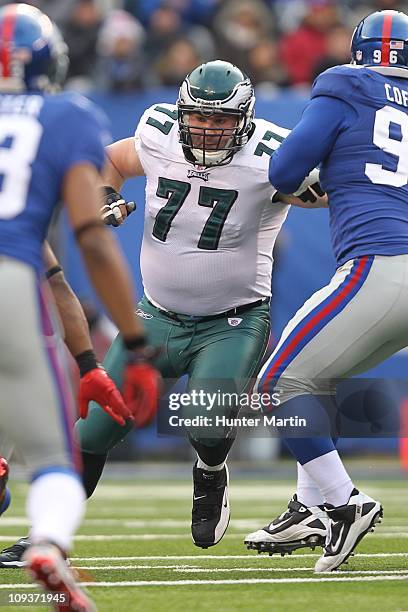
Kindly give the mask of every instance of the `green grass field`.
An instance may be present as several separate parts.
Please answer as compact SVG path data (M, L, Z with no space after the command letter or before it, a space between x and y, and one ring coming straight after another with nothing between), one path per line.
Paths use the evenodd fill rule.
M358 552L341 571L321 576L314 575L312 568L320 550L297 553L284 557L259 555L244 548L243 539L247 533L265 524L283 510L294 489L294 482L234 480L234 468L232 464L231 506L232 518L227 534L219 545L205 551L192 545L189 526L191 490L187 467L185 481L176 480L141 482L117 481L105 479L88 505L86 518L76 538L72 564L81 571L81 578L102 612L165 611L275 611L317 611L353 609L357 611L408 611L408 516L406 512L408 497L407 483L402 480L371 480L359 483L362 489L383 502L385 514L382 524L359 545ZM0 546L10 545L16 538L24 535L28 527L24 514L25 485L18 482L13 485L13 507L0 521ZM17 592L28 592L28 579L24 570L0 570L0 603L4 606L7 589ZM29 609L13 605L2 610Z

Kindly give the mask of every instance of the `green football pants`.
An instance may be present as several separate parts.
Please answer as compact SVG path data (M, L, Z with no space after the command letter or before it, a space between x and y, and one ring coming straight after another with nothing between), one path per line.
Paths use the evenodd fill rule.
M170 318L155 307L144 297L138 305L138 314L143 320L150 345L162 347L162 351L155 364L162 376L167 390L180 376L188 375L188 391L197 390L243 393L250 388L251 379L257 375L268 341L270 328L269 307L267 303L254 307L234 318L225 317L204 321L180 314L177 321ZM76 427L82 450L92 454L105 454L121 441L132 428L131 422L123 427L115 423L96 403L92 401L87 419L78 421ZM110 347L103 365L120 390L127 358L119 335ZM232 432L203 429L189 429L188 434L194 446L199 450L200 446L211 447L219 445ZM230 415L236 413L238 406L221 406L213 405L211 416L222 414ZM184 409L183 417L191 417L203 413L202 407Z

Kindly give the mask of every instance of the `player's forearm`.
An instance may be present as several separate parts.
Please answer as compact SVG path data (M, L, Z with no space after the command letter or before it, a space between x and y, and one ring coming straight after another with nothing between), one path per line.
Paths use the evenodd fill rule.
M63 326L65 333L65 342L71 354L75 357L85 351L92 350L92 344L89 332L88 324L82 307L78 299L65 279L62 271L50 277L49 281Z
M279 191L286 194L292 194L297 191L302 182L312 169L319 165L322 160L327 156L340 129L343 119L344 103L339 100L321 96L313 99L305 110L301 120L284 141L271 158L269 168L269 179L272 185Z
M289 204L296 207L308 209L324 208L328 208L328 199L326 193L324 196L318 197L313 202L309 201L304 201L297 197L293 195L286 195L277 191L273 201L277 201Z
M144 335L144 329L134 313L134 297L132 291L133 283L128 273L126 264L117 246L116 241L109 230L102 227L91 229L84 233L77 239L92 283L100 298L123 336L126 338Z
M58 310L59 317L64 330L64 339L67 346L74 358L85 351L92 350L92 346L87 321L81 305L78 299L65 279L63 272L55 255L47 241L45 241L43 248L43 256L47 279L53 294Z
M120 192L122 186L125 180L115 163L109 154L109 148L106 149L107 156L107 160L105 166L103 170L102 175L103 184L112 187L115 191Z

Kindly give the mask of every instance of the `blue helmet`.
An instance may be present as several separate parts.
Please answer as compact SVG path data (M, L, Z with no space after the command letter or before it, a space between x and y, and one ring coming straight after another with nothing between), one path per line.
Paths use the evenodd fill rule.
M355 28L351 42L351 51L352 63L360 65L403 68L408 69L408 16L402 12L391 10L386 10L373 13L364 18Z
M0 9L0 87L4 90L20 91L29 90L49 90L54 86L62 85L65 79L68 66L67 48L58 29L45 14L33 6L22 4L9 4Z

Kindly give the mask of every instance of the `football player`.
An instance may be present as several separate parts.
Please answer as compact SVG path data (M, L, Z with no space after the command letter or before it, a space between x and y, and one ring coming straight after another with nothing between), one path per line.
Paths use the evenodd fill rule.
M52 291L63 330L63 337L70 352L77 362L80 375L79 398L79 413L82 418L86 418L88 406L90 400L98 401L117 423L124 425L125 421L121 415L122 401L115 385L102 366L98 363L93 347L85 314L79 301L66 280L62 269L49 244L45 242L43 252L45 268L45 277L48 281ZM8 509L11 499L10 491L7 486L9 470L7 462L7 458L11 455L14 445L0 435L0 499L0 516ZM17 544L21 553L29 544L28 538L21 538ZM8 567L7 558L11 550L7 549L1 552L7 556L0 563L0 567ZM141 420L141 410L136 417ZM145 406L139 407L142 411ZM21 561L16 564L20 566Z
M83 513L85 496L80 477L80 463L72 432L74 409L59 343L53 305L47 286L40 281L43 265L42 246L51 217L60 195L66 203L70 220L94 286L122 333L124 346L130 352L125 374L125 392L135 405L138 397L148 402L147 392L157 381L156 371L147 363L145 332L133 312L132 287L126 265L110 233L101 222L99 212L98 174L104 163L103 137L106 130L98 110L82 97L68 94L48 95L47 91L60 82L67 68L66 47L53 23L39 10L24 4L6 5L0 12L0 62L1 66L0 123L0 165L2 176L0 199L0 286L1 290L0 345L0 400L1 428L23 454L32 475L27 505L32 528L32 545L25 554L32 576L49 591L59 594L56 610L94 610L93 604L78 587L64 559ZM111 407L118 416L129 420L129 411L118 394Z
M184 374L188 374L188 391L246 393L259 369L269 339L269 304L271 293L272 252L276 237L288 211L288 204L280 201L276 189L268 182L268 161L289 131L262 119L254 119L254 94L251 82L238 67L224 61L212 61L198 67L182 82L177 104L157 104L146 110L137 127L135 135L107 147L109 162L104 174L108 198L104 214L116 224L121 222L124 202L119 192L124 181L130 177L143 176L147 177L144 233L141 256L141 265L145 294L137 306L151 345L164 347L156 363L164 380L170 383ZM197 547L207 548L219 542L227 528L229 516L227 456L234 439L234 432L224 428L188 428L188 436L197 453L193 474L192 538ZM77 425L83 455L84 481L88 496L92 494L102 472L109 450L123 438L124 431L93 402L87 421ZM107 354L104 365L118 387L122 387L124 359L120 335ZM288 198L284 201L303 206L326 206L325 199L314 194L307 186L317 181L314 170L299 190L304 199ZM211 417L236 414L238 405L212 406ZM207 405L186 408L183 416L192 417L205 413Z
M311 297L288 324L273 354L260 373L259 389L270 393L277 388L281 395L280 415L303 415L316 425L324 416L324 407L335 412L335 380L364 372L408 345L408 133L408 16L400 12L387 10L373 13L358 24L351 39L351 64L333 68L320 75L314 83L310 102L301 120L271 160L269 174L271 182L284 192L292 192L312 167L320 163L322 184L328 193L332 242L338 268L330 283ZM382 511L381 504L356 488L341 462L332 440L320 430L320 437L305 439L292 437L286 431L286 444L299 463L301 499L293 499L288 512L264 529L249 535L246 540L249 545L303 538L308 535L317 506L324 502L329 521L324 553L316 563L315 572L333 571L347 559L358 543L380 518Z
M287 135L288 130L253 116L255 98L250 80L236 67L226 62L214 61L199 67L182 84L177 105L161 104L149 108L141 119L134 138L125 139L108 147L109 162L103 177L108 185L102 215L107 223L118 226L135 205L125 202L119 192L124 181L133 176L147 176L145 229L142 252L142 270L146 293L139 305L138 315L142 318L151 344L165 347L156 364L165 379L174 379L188 373L190 391L223 381L225 391L249 391L251 379L257 373L269 336L269 300L271 292L272 248L288 209L267 179L269 157ZM206 547L216 544L225 532L229 519L226 458L233 441L232 432L205 430L200 437L191 432L190 439L199 456L193 470L194 488L192 518L192 538L198 546ZM90 427L78 424L84 469L83 478L87 496L92 495L102 472L109 451L128 431L103 416L98 405L92 404L88 418ZM317 173L313 171L298 191L302 199L283 197L284 201L303 207L327 206L317 181ZM119 336L103 363L118 386L122 386L124 358ZM21 557L28 540L24 538L0 553L0 567L19 567L24 563ZM236 411L236 406L214 406L217 413Z

